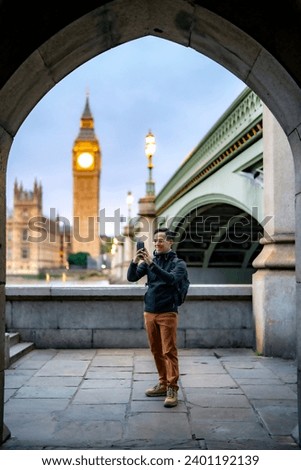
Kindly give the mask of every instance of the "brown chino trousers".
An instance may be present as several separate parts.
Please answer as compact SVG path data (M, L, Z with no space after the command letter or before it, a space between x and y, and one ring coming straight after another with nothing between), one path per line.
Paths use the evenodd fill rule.
M148 338L150 349L153 355L159 376L159 381L160 383L178 390L179 371L177 345L176 346L177 336L177 331L178 317L177 313L172 312L160 313L154 313L144 312L145 326Z

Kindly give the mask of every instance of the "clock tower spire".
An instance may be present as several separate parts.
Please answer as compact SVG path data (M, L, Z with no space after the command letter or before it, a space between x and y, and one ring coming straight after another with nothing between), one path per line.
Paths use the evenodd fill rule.
M87 95L85 105L80 121L80 128L79 133L74 142L72 154L73 182L73 238L72 249L73 253L82 252L87 252L94 259L98 258L100 253L100 238L98 216L99 218L100 190L101 158L101 150L99 142L95 134L94 127L94 120L91 112L88 93Z

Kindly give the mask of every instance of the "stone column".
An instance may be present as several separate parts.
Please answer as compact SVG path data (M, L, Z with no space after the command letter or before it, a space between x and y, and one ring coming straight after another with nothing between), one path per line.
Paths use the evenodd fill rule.
M111 258L111 266L110 279L110 283L114 284L118 283L122 283L122 274L124 254L124 242L123 238L119 237L114 240L114 242L112 247Z
M135 246L134 233L134 229L132 225L126 225L124 228L124 233L123 231L124 239L125 254L124 255L125 263L128 263L133 259Z
M296 227L296 325L297 347L297 382L298 404L298 420L299 444L301 447L301 125L290 134L289 139L291 145L294 153L295 173L295 193Z
M4 397L5 351L5 304L6 299L5 295L6 273L6 168L7 158L11 144L11 138L5 131L0 128L0 218L1 222L0 231L0 444L6 440L10 436L10 432L4 423Z
M134 256L134 249L135 245L133 227L133 226L129 224L124 227L123 234L124 239L123 250L122 271L122 277L121 281L123 282L127 282L127 273L129 265Z
M295 188L293 156L286 135L270 111L264 105L263 112L264 171L264 212L265 216L264 231L264 236L260 241L264 247L258 257L254 260L253 265L257 270L253 277L253 312L255 325L256 345L256 350L265 356L296 357L296 290L295 267L295 219L294 200Z
M155 195L148 195L138 200L139 207L138 211L139 219L139 232L137 231L137 227L135 227L135 233L139 234L139 238L144 241L145 245L150 254L154 251L153 242L153 233L157 226L156 212L155 203Z

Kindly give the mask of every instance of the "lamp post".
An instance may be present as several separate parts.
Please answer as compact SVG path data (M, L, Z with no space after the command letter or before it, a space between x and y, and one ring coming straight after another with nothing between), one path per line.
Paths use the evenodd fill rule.
M144 237L145 246L150 253L152 253L153 247L152 243L154 230L156 227L156 207L155 202L156 198L155 193L155 184L152 178L152 173L153 165L152 158L155 153L156 149L156 145L155 138L151 131L145 136L145 154L148 160L148 179L146 182L146 192L145 196L140 198L138 202L138 211L139 219L141 223L141 229L138 234L145 236Z
M131 191L128 191L126 201L128 208L128 225L130 225L131 217L131 210L133 203L134 199L133 195Z
M153 165L152 158L155 153L156 149L156 145L155 138L151 131L148 131L150 132L146 135L145 142L145 153L148 160L149 177L147 182L146 183L146 195L149 196L154 196L155 194L155 184L152 178L152 173Z

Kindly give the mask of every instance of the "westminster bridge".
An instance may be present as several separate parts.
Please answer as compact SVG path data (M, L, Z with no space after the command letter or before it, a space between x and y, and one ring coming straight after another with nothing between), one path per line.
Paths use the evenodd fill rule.
M277 121L254 92L246 88L232 104L176 171L161 191L153 199L147 196L140 199L140 213L132 225L125 227L124 235L117 240L112 265L112 283L126 283L126 273L135 248L135 238L143 236L149 250L153 250L150 226L167 225L179 234L175 246L178 256L186 260L193 289L201 289L213 285L226 286L235 288L249 286L251 294L251 316L253 320L256 350L261 353L292 357L296 342L295 276L294 213L292 209L294 196L293 161L288 142ZM286 187L285 193L279 193L279 187Z

